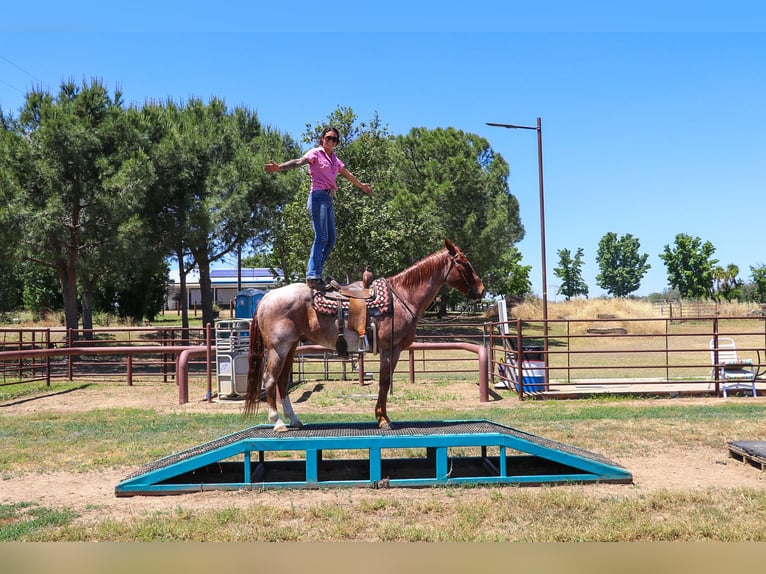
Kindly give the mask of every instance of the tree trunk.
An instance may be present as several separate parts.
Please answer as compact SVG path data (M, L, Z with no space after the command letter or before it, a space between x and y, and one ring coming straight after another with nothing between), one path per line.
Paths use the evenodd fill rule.
M93 334L91 331L93 328L93 288L91 282L88 280L83 280L83 286L81 295L82 317L83 338L86 340L93 340Z
M186 272L184 268L183 258L181 250L177 250L176 255L178 263L179 275L179 294L180 298L179 303L181 309L182 321L182 327L184 330L184 339L182 344L188 344L187 330L189 326L188 309L188 298L187 291Z
M197 258L197 262L200 276L199 282L201 294L202 320L203 329L208 324L214 325L213 308L213 296L212 281L210 275L210 265L208 260Z
M57 272L61 285L65 316L65 325L67 329L73 331L73 340L75 341L79 339L78 331L79 323L78 317L77 288L76 273L72 270L66 267L58 267Z

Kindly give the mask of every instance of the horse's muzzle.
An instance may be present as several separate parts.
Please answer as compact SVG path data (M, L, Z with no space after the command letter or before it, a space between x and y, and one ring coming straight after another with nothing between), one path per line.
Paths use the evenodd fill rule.
M483 287L480 291L476 289L470 289L467 295L467 297L471 300L480 300L483 298L485 291Z

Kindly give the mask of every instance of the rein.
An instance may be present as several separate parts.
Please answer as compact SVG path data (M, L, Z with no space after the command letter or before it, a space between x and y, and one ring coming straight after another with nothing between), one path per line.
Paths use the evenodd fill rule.
M456 257L455 255L448 254L450 265L445 274L445 282L453 268L457 268L458 272L467 289L471 287L465 273L461 266L457 264ZM413 318L417 318L417 316L412 310L405 300L391 287L389 282L389 289L395 297L405 308Z
M396 299L400 302L413 318L417 318L417 316L412 310L404 299L391 287L389 282L389 289ZM392 308L392 315L393 313L393 306Z

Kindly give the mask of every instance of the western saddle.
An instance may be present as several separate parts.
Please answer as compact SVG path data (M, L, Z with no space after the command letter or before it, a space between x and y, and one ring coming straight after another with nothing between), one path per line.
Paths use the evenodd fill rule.
M348 358L348 345L344 335L344 308L348 308L348 328L358 334L359 338L357 352L361 353L370 351L370 342L367 334L368 326L368 308L367 303L374 297L370 288L373 281L373 276L368 266L363 275L363 279L343 286L332 279L328 283L329 289L322 290L323 297L328 300L335 301L337 309L336 314L336 321L338 329L338 335L336 341L336 353L343 358Z

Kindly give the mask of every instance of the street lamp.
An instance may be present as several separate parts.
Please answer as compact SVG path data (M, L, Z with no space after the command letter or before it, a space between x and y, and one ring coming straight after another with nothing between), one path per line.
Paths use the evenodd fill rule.
M538 143L538 169L539 191L540 232L541 244L542 286L543 318L544 338L544 358L546 369L546 377L547 379L548 355L548 333L547 290L546 256L545 235L544 196L543 173L542 132L541 123L541 118L537 117L537 126L527 126L496 123L485 123L489 126L515 129L536 130Z

